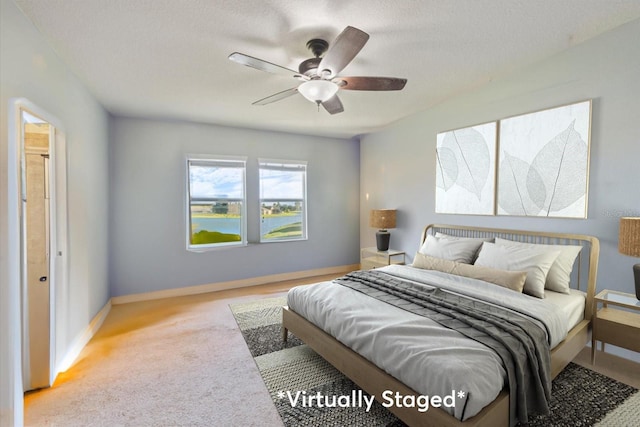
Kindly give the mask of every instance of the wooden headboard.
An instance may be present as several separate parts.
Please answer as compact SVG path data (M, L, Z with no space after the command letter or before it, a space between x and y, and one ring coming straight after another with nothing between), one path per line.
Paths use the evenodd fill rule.
M460 237L490 238L495 237L526 243L556 245L574 245L583 247L576 259L571 278L571 287L586 292L585 319L590 320L592 315L594 299L596 291L596 283L599 253L599 242L596 237L585 235L504 229L456 225L432 224L425 227L422 233L420 245L422 245L428 234L434 234L438 232L449 235Z

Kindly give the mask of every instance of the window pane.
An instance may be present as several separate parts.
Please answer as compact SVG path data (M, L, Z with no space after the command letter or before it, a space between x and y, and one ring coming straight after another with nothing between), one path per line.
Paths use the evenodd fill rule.
M282 170L260 169L261 199L291 198L302 200L304 197L304 171L290 171Z
M209 204L191 204L191 244L196 245L238 242L242 242L242 219L241 215L242 209L242 202L218 202Z
M212 160L190 160L188 164L189 174L189 247L212 247L218 245L226 245L241 244L245 241L244 220L244 195L245 191L244 162L236 161Z
M259 174L260 180L260 198L261 220L260 229L261 241L306 239L306 164L300 163L284 163L261 161Z
M300 239L305 237L304 228L304 213L303 208L304 204L301 200L296 202L284 201L276 201L269 203L263 202L261 208L261 224L260 231L262 240Z
M240 199L244 197L244 169L236 167L215 166L197 165L191 164L189 169L190 189L190 194L192 199L208 198L233 198Z

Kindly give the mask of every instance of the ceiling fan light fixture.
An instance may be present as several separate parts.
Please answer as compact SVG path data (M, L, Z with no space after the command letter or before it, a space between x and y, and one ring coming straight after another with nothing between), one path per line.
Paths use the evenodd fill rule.
M333 97L339 89L338 85L330 81L317 79L316 80L312 80L302 83L298 88L298 92L302 94L306 99L317 104L323 103Z

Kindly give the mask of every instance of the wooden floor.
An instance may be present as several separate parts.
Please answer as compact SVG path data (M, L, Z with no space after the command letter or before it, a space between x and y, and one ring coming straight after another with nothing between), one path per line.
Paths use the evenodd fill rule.
M575 363L634 387L640 390L640 364L633 361L610 354L598 351L596 359L596 366L592 365L590 361L591 357L591 351L590 347L585 347L581 352L574 360Z

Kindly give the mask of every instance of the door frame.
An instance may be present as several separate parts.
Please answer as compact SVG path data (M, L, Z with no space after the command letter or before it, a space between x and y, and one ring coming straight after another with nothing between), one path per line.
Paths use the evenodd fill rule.
M23 139L22 112L25 111L49 123L51 127L49 150L50 165L49 170L50 206L50 257L49 261L50 275L50 289L49 304L50 308L49 331L50 344L49 355L49 385L52 385L59 371L60 361L56 359L58 353L56 343L57 319L60 314L56 310L56 302L68 288L68 258L67 175L67 154L64 127L56 117L25 98L14 98L10 100L9 117L9 154L8 165L10 206L9 219L10 233L17 238L9 238L9 254L16 254L10 261L10 270L9 286L13 287L20 299L16 308L21 340L14 355L16 359L14 365L19 368L15 379L20 382L24 391L27 372L25 345L28 345L28 331L26 327L26 249L24 243L25 231L23 217L23 203L24 197L22 185L23 163Z

